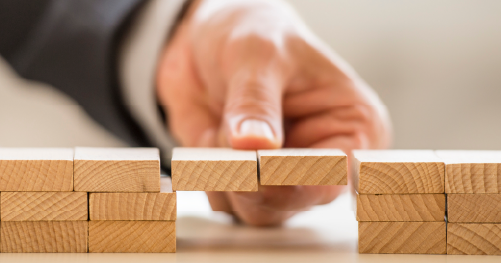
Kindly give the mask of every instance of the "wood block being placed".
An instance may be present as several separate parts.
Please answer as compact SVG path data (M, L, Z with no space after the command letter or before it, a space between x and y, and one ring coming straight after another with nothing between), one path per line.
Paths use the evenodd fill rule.
M471 223L501 223L501 194L447 194L448 204L448 222Z
M446 193L481 194L488 193L501 193L501 151L456 151L450 150L448 151L443 150L435 152L446 163L445 190Z
M176 193L172 193L172 187L170 178L166 177L161 177L161 193L90 193L89 204L90 220L100 220L104 221L111 220L146 220L163 221L176 220Z
M279 149L275 150L257 150L259 160L260 174L260 183L263 185L347 185L347 156L343 151L336 149Z
M88 221L25 221L21 222L1 222L1 253L83 253L87 252L88 225Z
M176 251L176 242L175 221L89 221L89 252L94 253L172 253Z
M0 191L73 191L73 149L57 148L0 148Z
M501 255L501 224L474 224L476 223L469 224L449 223L447 227L447 254L458 255Z
M355 150L354 153L355 172L353 180L357 192L361 194L407 194L444 193L444 182L445 164L430 150Z
M357 221L404 221L421 222L430 221L443 222L445 219L446 202L445 198L445 194L406 194L404 195L357 195Z
M83 192L2 192L0 195L1 202L0 207L1 221L63 221L88 220L87 193Z
M159 179L160 177L160 161L159 150L155 148L75 148L74 186L75 191L92 192L160 192L160 187Z
M446 254L447 243L446 238L446 222L359 222L359 253L382 254Z
M257 157L255 151L250 151L234 150L226 148L177 148L173 149L172 168L173 191L256 191L258 190L257 166Z

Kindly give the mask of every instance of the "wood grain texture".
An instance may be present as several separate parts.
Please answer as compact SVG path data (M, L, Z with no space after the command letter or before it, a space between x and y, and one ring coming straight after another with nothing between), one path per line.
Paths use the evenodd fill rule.
M1 253L83 253L87 252L88 225L88 221L25 221L21 222L1 222Z
M1 203L0 201L1 221L63 221L88 220L87 193L83 192L2 192L0 195Z
M160 187L159 179L160 177L160 159L158 149L154 148L75 148L74 179L74 183L75 191L92 192L160 192Z
M175 221L89 221L89 252L94 253L171 253L176 251L176 242Z
M443 222L445 219L446 202L445 198L445 194L407 194L405 195L357 195L357 221L394 221L423 222L430 221Z
M177 148L173 149L172 168L173 190L190 191L257 191L258 187L257 168L257 157L255 151L247 151L235 150L224 148Z
M445 164L430 150L355 150L354 157L355 173L353 177L353 182L358 193L363 194L414 194L437 193L444 193Z
M359 222L359 253L384 254L446 254L446 222Z
M501 223L501 194L447 194L448 203L447 201L448 209L448 222L471 223Z
M89 204L90 220L98 220L105 221L112 220L167 221L176 221L176 193L172 193L172 187L170 183L170 178L165 177L161 179L162 188L160 193L90 193Z
M501 224L474 224L476 223L469 224L449 223L447 229L447 253L454 255L501 255Z
M443 159L446 165L445 188L446 193L484 194L485 193L501 193L501 151L436 151L436 154Z
M347 157L345 153L337 149L294 149L263 150L257 150L259 160L260 174L260 183L263 185L347 185Z
M73 191L73 149L59 148L0 148L0 191Z

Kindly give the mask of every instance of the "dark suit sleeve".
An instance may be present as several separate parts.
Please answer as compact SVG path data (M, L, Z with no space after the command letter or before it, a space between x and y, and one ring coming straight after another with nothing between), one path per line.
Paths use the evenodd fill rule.
M0 53L21 77L48 83L65 93L77 101L92 118L132 146L152 146L139 126L135 123L123 102L119 89L117 73L117 64L118 44L128 25L137 10L141 8L144 0L0 0Z

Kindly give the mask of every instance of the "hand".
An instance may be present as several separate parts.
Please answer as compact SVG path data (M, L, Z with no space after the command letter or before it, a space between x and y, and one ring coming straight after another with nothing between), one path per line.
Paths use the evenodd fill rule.
M290 7L281 1L259 0L205 0L194 2L160 59L157 76L158 96L168 115L168 123L171 131L182 146L197 147L232 147L238 149L269 149L285 147L340 148L348 152L353 149L368 148L386 148L390 142L390 122L385 108L373 90L357 76L354 71L307 28ZM268 225L279 224L297 212L305 210L314 205L331 202L343 189L338 186L260 186L258 193L229 192L207 192L212 209L231 212L245 223L256 225Z

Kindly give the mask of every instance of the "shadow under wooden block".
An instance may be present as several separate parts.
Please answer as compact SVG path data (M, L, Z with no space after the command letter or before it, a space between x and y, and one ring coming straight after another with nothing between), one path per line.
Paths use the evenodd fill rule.
M501 151L464 151L442 150L435 153L446 163L445 187L445 192L448 193L468 194L501 193Z
M2 192L0 195L0 213L2 221L84 221L88 219L87 192Z
M501 224L489 224L467 223L448 223L447 230L447 253L454 255L501 255Z
M380 254L446 254L447 245L446 236L446 222L359 222L359 253Z
M159 181L160 175L160 161L159 150L155 148L75 148L74 175L74 185L75 191L92 192L160 192L160 187Z
M89 253L171 253L176 252L176 236L175 221L89 221Z
M363 222L365 221L420 222L443 222L445 219L446 201L445 194L413 194L391 195L363 195L357 195L357 221Z
M501 223L501 194L448 194L447 196L448 204L448 222L469 223Z
M172 169L173 191L258 191L257 165L257 157L255 151L234 150L226 148L176 148L173 150Z
M90 193L89 206L90 220L99 220L103 221L114 220L130 220L163 221L176 221L176 194L172 190L171 179L167 177L161 177L161 193Z
M4 253L87 253L88 227L88 221L28 221L16 222L2 221L0 226L1 230L0 239L1 237L1 252Z
M354 150L354 158L355 172L353 176L354 185L358 193L363 194L414 194L437 193L444 193L444 184L445 164L430 150Z
M296 149L290 148L288 149L264 150L258 150L260 181L261 185L347 185L347 155L342 151L338 149Z
M0 148L0 191L73 191L73 157L74 153L73 149L59 148Z

